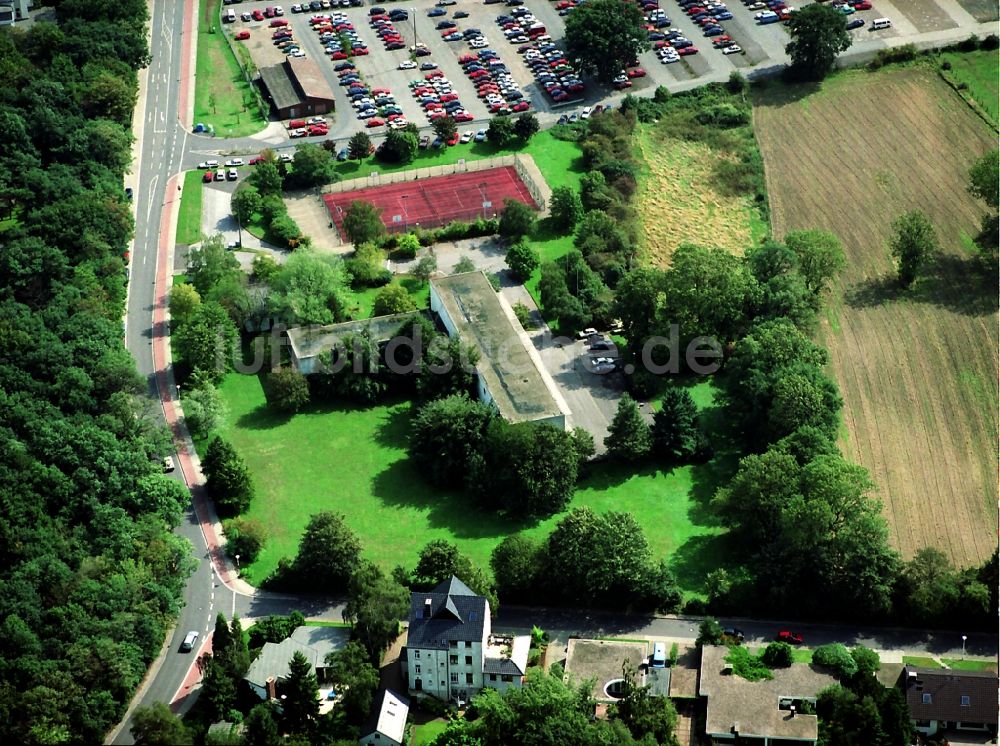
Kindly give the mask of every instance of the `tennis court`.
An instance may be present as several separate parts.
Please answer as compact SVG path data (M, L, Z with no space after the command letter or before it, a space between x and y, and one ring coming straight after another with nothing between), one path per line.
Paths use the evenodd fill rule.
M324 195L324 200L339 233L343 238L342 220L351 203L355 201L369 202L380 210L382 222L390 232L403 232L418 227L430 228L445 225L453 220L468 222L481 217L492 217L502 211L504 199L516 199L535 209L539 207L513 166L505 166L486 170L426 178L384 186L374 186L351 191Z

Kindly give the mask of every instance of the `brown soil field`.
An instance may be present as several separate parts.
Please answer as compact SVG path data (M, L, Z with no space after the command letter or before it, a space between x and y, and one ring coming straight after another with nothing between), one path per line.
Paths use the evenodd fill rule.
M984 270L969 246L985 208L965 191L970 163L996 144L996 135L928 68L912 67L871 73L860 71L839 75L817 88L770 87L755 96L754 120L766 170L774 233L778 238L793 229L822 228L839 235L849 262L830 299L820 337L831 353L831 367L845 401L842 447L846 455L872 472L895 543L906 559L927 544L942 549L961 567L986 560L997 544L998 454L998 319L995 275ZM943 250L926 275L908 292L900 291L886 245L893 220L902 213L919 207L934 223Z
M642 229L642 248L648 261L655 266L666 267L677 247L685 243L722 248L738 255L762 238L768 230L749 194L732 196L722 193L713 186L713 166L721 154L705 143L683 141L662 135L655 126L648 125L637 128L638 157L646 168L636 197L637 211Z

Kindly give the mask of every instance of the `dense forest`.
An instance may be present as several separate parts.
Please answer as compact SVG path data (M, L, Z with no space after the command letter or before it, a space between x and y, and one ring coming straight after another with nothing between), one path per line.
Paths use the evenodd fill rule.
M0 280L0 707L0 738L8 744L98 743L119 718L152 659L158 655L188 573L189 546L171 532L187 499L186 489L161 474L156 460L165 444L122 336L128 243L134 227L122 178L130 160L130 123L137 92L136 71L149 61L145 33L149 13L143 0L62 0L56 4L58 22L0 30Z

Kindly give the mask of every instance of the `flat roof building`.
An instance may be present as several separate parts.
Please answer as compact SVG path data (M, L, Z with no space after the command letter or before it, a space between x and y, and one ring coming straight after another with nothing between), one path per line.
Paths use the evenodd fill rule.
M494 289L482 270L430 280L430 305L450 335L460 337L464 342L477 348L480 358L477 368L479 396L482 401L492 404L503 418L511 423L530 422L548 423L565 430L569 409L531 342L505 300Z
M376 343L385 343L408 321L423 313L419 311L410 312L358 320L323 326L307 326L290 328L286 332L290 345L293 365L302 373L306 375L318 373L333 363L332 353L340 341L350 334L354 334L367 329Z

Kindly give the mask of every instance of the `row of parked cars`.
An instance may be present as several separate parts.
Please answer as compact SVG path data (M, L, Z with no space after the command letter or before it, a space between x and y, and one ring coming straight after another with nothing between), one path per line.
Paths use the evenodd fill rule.
M275 29L272 33L272 43L282 52L289 57L306 57L305 53L301 49L299 44L294 38L293 30L289 27L284 19L276 19L271 22L271 27ZM248 36L250 32L245 32Z
M462 104L452 84L440 70L435 69L425 74L423 79L414 80L409 83L411 93L424 110L429 121L433 121L450 116L458 123L473 121L474 117Z
M328 56L335 61L345 60L352 57L369 55L369 50L367 45L360 37L355 27L343 13L314 15L310 20L311 26L316 33Z
M523 56L525 64L551 99L557 103L570 99L573 94L582 92L585 88L582 78L569 62L565 53L554 43L547 31L527 9L518 7L509 13L498 16L497 22L511 43L518 44L517 52Z
M363 0L313 0L313 2L309 2L298 4L293 4L290 9L292 13L304 13L312 11L317 11L341 7L361 7L363 4Z
M382 41L386 50L391 51L406 48L406 44L394 23L408 20L408 12L403 9L396 9L386 12L384 8L374 7L369 10L369 21L371 26Z
M390 89L386 88L372 88L362 80L354 62L350 61L343 61L334 66L341 87L346 89L346 95L351 102L358 120L365 121L367 128L374 128L386 125L401 128L406 126L407 122Z
M473 54L462 55L459 59L465 73L477 88L477 97L482 98L490 114L501 115L527 111L530 107L506 66L494 50L486 49Z
M288 124L288 129L289 137L295 139L310 136L326 136L329 130L328 123L325 117L321 116L314 116L308 119L292 119Z

